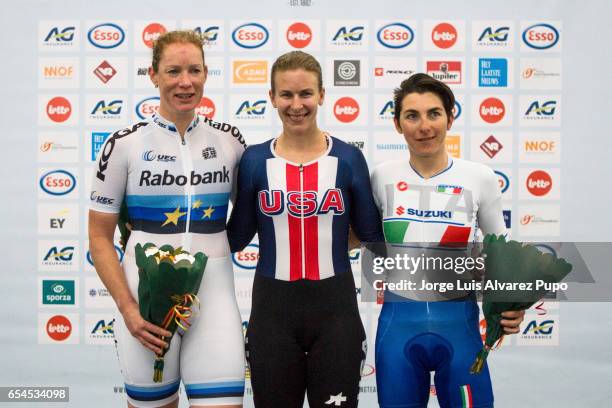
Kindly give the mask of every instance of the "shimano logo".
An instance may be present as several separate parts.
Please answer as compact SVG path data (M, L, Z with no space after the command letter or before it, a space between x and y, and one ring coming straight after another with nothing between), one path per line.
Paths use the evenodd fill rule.
M174 185L183 186L188 184L193 186L201 184L231 183L231 181L229 169L224 166L221 170L201 173L202 174L191 171L190 176L182 175L172 175L167 169L161 174L154 174L150 171L146 170L141 173L139 182L139 186L169 186Z
M149 161L149 162L153 161L166 162L175 162L176 160L176 156L167 155L163 154L156 154L154 150L151 150L143 152L142 157L144 161Z

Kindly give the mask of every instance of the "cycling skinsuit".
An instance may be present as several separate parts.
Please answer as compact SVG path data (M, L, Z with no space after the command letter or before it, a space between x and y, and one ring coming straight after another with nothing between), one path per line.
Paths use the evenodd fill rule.
M126 200L132 231L123 261L123 268L132 296L138 300L138 271L134 256L134 248L137 243L169 244L176 248L180 246L193 253L200 251L209 256L198 295L200 306L188 331L182 336L176 334L166 355L162 383L153 383L153 363L156 356L131 335L119 312L114 326L117 349L129 403L139 407L157 407L178 398L179 383L182 378L191 405L242 404L244 388L244 352L241 319L235 298L233 274L225 228L229 200L238 163L246 146L238 128L196 116L186 131L182 140L174 125L159 116L154 117L112 134L99 154L99 159L94 171L91 196L91 210L118 214L122 201Z
M493 396L488 367L479 375L470 374L469 369L482 345L479 328L477 303L473 300L428 302L405 300L384 303L379 319L376 342L376 363L379 404L384 408L426 407L430 390L430 372L435 371L434 379L438 401L441 407L493 407ZM482 164L449 158L447 169L425 180L407 161L386 162L376 168L371 178L375 199L382 213L385 237L388 242L397 243L438 244L442 247L473 242L477 227L484 233L505 234L505 227L501 203L501 194L497 179L492 170Z
M274 140L249 147L241 159L238 178L238 195L228 228L230 243L233 252L242 250L258 232L260 250L253 289L252 308L247 334L247 358L251 369L255 406L260 407L301 407L306 389L311 407L335 406L352 407L357 405L361 365L365 357L365 334L357 308L355 287L348 254L348 236L349 224L361 240L382 242L383 238L378 211L372 197L367 165L360 150L328 135L328 149L322 156L311 162L299 165L277 156L274 151Z

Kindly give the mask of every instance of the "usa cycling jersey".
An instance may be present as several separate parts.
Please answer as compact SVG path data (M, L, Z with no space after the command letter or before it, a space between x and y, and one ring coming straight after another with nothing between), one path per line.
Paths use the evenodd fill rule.
M311 162L303 164L292 163L276 155L273 140L249 147L243 156L239 167L237 200L228 227L231 249L233 253L244 248L257 232L259 238L260 256L255 273L282 280L291 281L302 279L315 280L328 278L351 270L347 252L349 223L361 240L382 242L379 213L372 199L369 174L365 160L358 148L347 144L336 138L328 136L328 147L323 156Z

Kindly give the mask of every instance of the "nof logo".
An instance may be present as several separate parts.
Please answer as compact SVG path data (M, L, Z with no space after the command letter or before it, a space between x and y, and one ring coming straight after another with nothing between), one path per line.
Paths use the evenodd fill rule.
M235 265L243 269L252 270L256 269L257 262L259 258L259 244L251 243L245 247L243 251L232 254L232 260Z
M452 25L448 23L440 23L433 28L431 36L432 41L438 48L445 49L451 48L455 44L457 40L457 32L456 28Z
M504 173L500 171L495 170L494 172L498 177L498 181L502 194L504 193L508 190L510 183L508 176Z
M207 118L212 119L215 113L216 109L214 102L210 99L204 96L205 97L202 97L200 102L198 106L195 108L196 114L207 117Z
M203 30L202 31L202 27L196 27L193 31L202 36L206 43L217 41L218 38L219 26L210 26Z
M490 97L482 101L480 105L479 112L482 119L486 122L491 124L500 122L503 118L505 114L505 107L503 103L500 99L494 97Z
M552 179L550 175L545 171L541 170L536 170L531 173L527 178L526 183L526 187L532 195L540 197L545 195L549 193L552 188Z
M69 65L70 66L45 66L43 69L43 74L45 78L72 78L74 73L74 67Z
M116 100L110 101L107 105L104 100L99 100L91 111L91 115L104 115L102 116L118 115L121 113L123 101L121 100Z
M508 38L509 32L509 27L500 27L494 31L493 31L491 27L486 27L480 35L477 42L490 42L495 43L502 42L506 42Z
M339 41L350 42L357 42L362 40L364 30L364 26L356 26L348 30L344 26L338 29L338 30L332 39L335 42Z
M359 105L356 100L350 97L340 97L336 102L333 109L333 113L337 120L343 123L349 123L354 121L358 117L360 110Z
M137 115L140 119L144 119L154 114L159 110L160 98L158 97L150 97L142 100L136 105L135 110Z
M258 48L264 45L269 39L269 33L266 27L257 23L246 23L235 28L232 33L232 39L236 45L243 48L250 49Z
M76 183L75 177L70 173L64 170L53 170L41 176L39 183L42 190L51 195L58 196L67 194L74 190Z
M108 49L117 47L125 40L125 33L120 26L112 23L104 23L93 27L88 32L87 36L90 43L97 48Z
M55 315L48 320L46 324L46 329L48 336L52 339L56 341L63 341L70 337L72 330L72 325L69 319L62 315Z
M146 26L143 30L142 35L142 40L145 45L149 48L153 48L154 42L163 34L167 31L165 27L161 24L157 23L151 23Z
M105 84L113 78L117 72L115 68L114 68L108 61L104 60L94 69L93 73Z
M267 101L265 100L259 100L253 103L252 107L248 100L242 103L234 115L240 115L242 114L259 116L264 114L265 112Z
M72 109L70 102L66 98L59 96L61 97L53 97L47 104L46 108L46 112L48 116L53 122L60 123L64 122L69 119Z
M525 116L551 116L555 114L556 106L556 101L554 100L544 102L541 106L538 101L532 102L529 107L525 113Z
M491 134L480 146L481 150L490 158L492 158L498 154L504 146Z
M304 23L300 22L296 22L289 26L286 33L286 38L288 43L294 48L300 49L304 48L309 45L312 39L312 32L309 26Z
M410 26L401 23L392 23L381 27L377 33L377 38L380 44L386 47L394 49L404 48L411 44L414 39L414 33Z
M553 140L545 141L547 140L527 140L524 144L524 150L527 152L554 152L556 148L556 142Z
M536 24L526 28L523 32L522 37L524 43L529 47L538 50L542 50L551 48L556 45L559 39L559 32L555 27L549 24L541 23L540 24Z
M62 43L69 42L73 41L76 27L72 26L63 28L61 31L57 27L53 27L46 36L44 40L46 42L55 41L55 43Z

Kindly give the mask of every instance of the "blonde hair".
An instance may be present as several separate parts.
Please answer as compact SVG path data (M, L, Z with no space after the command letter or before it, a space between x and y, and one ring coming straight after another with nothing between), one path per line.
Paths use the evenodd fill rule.
M321 93L323 89L322 82L322 71L319 62L311 55L302 51L291 51L278 57L272 66L271 73L271 89L273 94L275 91L275 85L274 81L276 73L285 71L301 69L315 74L318 84L318 89Z
M177 30L175 31L170 31L160 35L158 39L154 41L153 50L152 63L153 71L157 73L158 71L159 65L163 52L168 45L175 43L187 43L192 44L201 50L202 56L202 61L204 65L204 55L203 46L205 41L203 36L191 30Z

